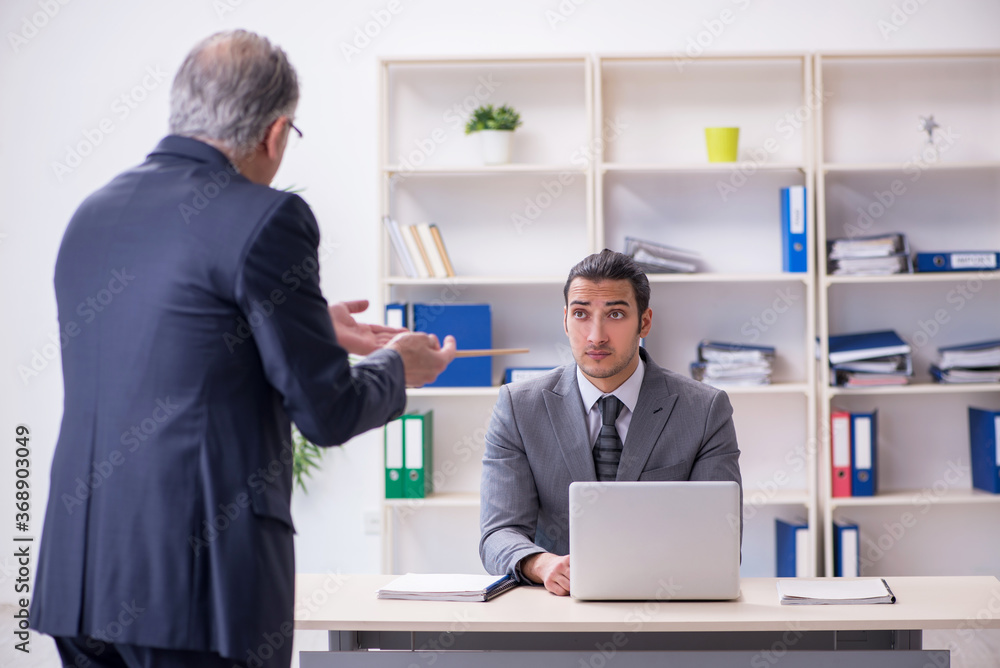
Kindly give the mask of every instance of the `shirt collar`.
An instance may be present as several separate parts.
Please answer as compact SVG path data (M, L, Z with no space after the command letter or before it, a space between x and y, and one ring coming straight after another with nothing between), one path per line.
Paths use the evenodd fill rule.
M637 368L630 377L611 393L619 399L633 414L636 407L643 378L645 364L639 355ZM583 404L588 413L594 405L605 393L596 387L582 372L578 365L576 369L577 378Z

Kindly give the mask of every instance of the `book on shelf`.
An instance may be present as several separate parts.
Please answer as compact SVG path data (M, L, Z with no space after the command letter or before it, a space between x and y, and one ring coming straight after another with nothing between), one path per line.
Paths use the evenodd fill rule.
M701 263L701 256L695 252L633 237L625 237L625 254L633 258L640 268L649 273L694 273L700 271Z
M855 371L833 370L831 377L832 386L848 388L891 386L901 386L908 385L911 379L910 375L895 373L878 373Z
M505 369L504 380L504 384L508 383L519 382L533 379L544 375L558 367L549 366L547 367L509 367Z
M791 520L775 517L775 543L776 577L807 577L811 575L812 557L810 530L807 521L803 518L798 518Z
M896 598L884 578L863 578L834 580L825 579L811 580L802 580L794 579L777 581L777 587L781 605L819 605L892 604L896 602Z
M882 330L878 331L865 332L830 336L828 342L828 358L831 365L839 364L861 360L868 360L895 355L910 355L912 351L910 346L894 330Z
M834 577L851 577L855 578L860 576L860 534L859 527L856 523L844 520L833 520Z
M851 437L851 463L852 479L851 484L852 496L874 496L878 494L878 446L877 409L870 412L854 412L850 413L851 423L850 433Z
M970 447L973 488L996 494L1000 493L1000 439L1000 411L969 407L968 411L969 421Z
M851 439L851 425L850 412L835 410L831 412L831 433L830 437L831 455L831 496L835 498L848 497L852 496Z
M793 186L780 189L780 196L782 231L782 271L792 273L805 273L808 269L807 233L808 228L807 213L807 194L805 186Z
M408 320L413 330L436 335L441 342L448 335L454 335L458 350L484 350L492 348L492 325L490 304L442 303L412 303L410 307L411 316ZM437 379L425 387L467 387L492 385L492 359L487 356L454 359Z
M468 574L422 574L408 573L392 581L377 591L377 599L386 599L434 601L476 601L483 602L488 601L518 586L517 580L508 575L503 576Z
M690 364L691 378L716 386L753 386L770 384L775 350L772 346L753 346L742 344L703 340L697 348L698 359Z
M936 365L930 365L930 372L932 379L936 382L944 384L996 383L1000 383L1000 367L964 369L955 367L948 369L942 369Z
M1000 339L937 348L939 357L936 365L941 369L962 368L970 369L975 368L991 368L1000 366Z
M418 413L407 413L387 423L383 428L385 465L385 499L414 498L426 498L433 490L433 446L433 410Z
M1000 268L1000 252L994 251L952 251L948 252L917 252L914 256L914 267L917 272L951 272L974 271L992 271Z
M432 223L424 223L413 225L401 226L391 216L385 216L383 220L395 255L405 275L410 278L446 278L455 276L454 269L445 247L439 227Z
M905 235L897 233L885 235L832 239L827 242L827 272L831 275L856 275L863 276L886 275L912 272L909 256L909 246Z

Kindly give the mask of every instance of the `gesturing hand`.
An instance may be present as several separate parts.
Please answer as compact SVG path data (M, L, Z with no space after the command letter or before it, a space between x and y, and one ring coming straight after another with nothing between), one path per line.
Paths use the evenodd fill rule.
M364 312L369 306L368 300L354 300L345 302L340 302L329 305L328 309L337 337L338 343L350 353L358 355L367 355L384 346L395 336L408 330L378 325L359 323L353 318L352 314Z

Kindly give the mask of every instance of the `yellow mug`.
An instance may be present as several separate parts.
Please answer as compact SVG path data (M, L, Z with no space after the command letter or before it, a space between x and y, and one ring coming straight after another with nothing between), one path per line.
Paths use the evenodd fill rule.
M706 143L709 162L733 162L737 161L739 131L739 127L706 127L705 132Z

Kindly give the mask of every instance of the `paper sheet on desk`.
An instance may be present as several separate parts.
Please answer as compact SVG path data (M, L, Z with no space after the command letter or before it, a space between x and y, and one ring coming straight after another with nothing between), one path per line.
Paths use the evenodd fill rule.
M377 597L381 599L396 599L450 601L487 601L517 585L517 581L507 575L502 576L463 574L419 574L409 573L394 580L378 590Z
M837 578L818 580L796 579L778 580L777 587L781 604L852 604L895 603L895 598L884 579L870 578L851 580Z

